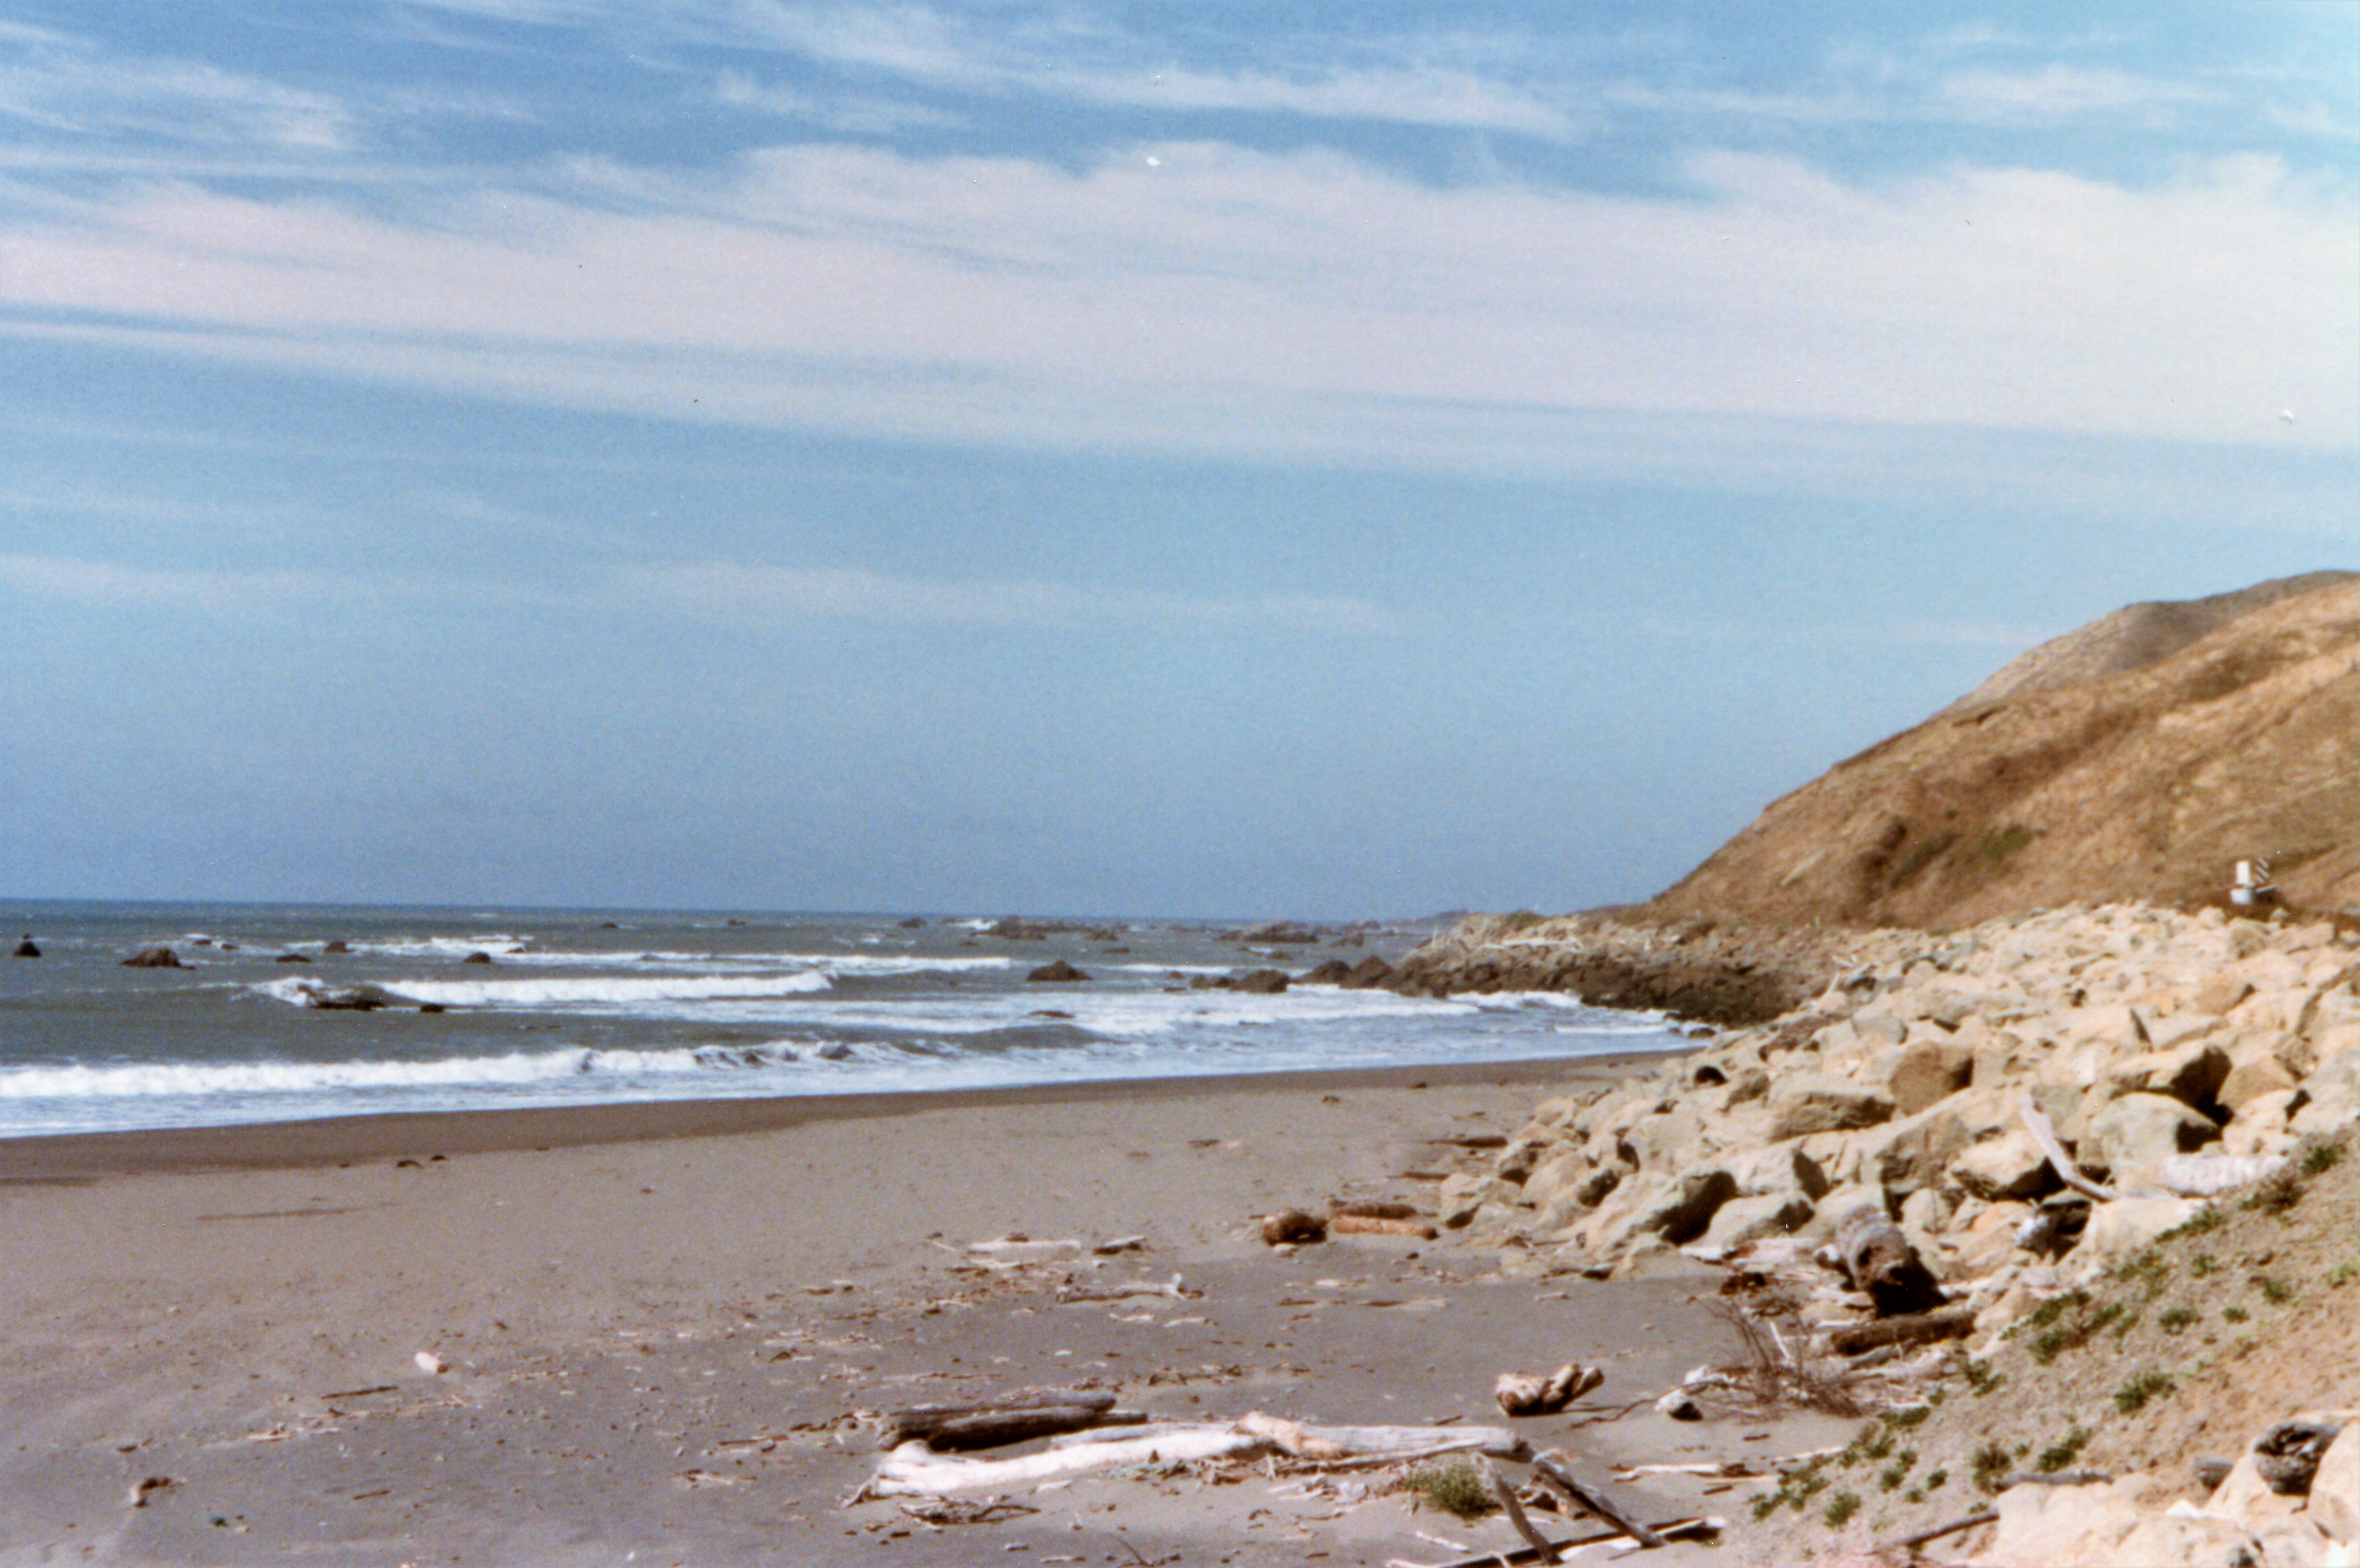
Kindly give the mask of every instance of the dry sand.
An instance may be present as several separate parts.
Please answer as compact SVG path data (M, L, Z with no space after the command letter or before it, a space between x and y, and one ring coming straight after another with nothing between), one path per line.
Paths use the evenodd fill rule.
M1620 1075L1615 1062L1200 1080L999 1094L708 1104L411 1117L0 1143L0 1563L649 1564L1440 1562L1453 1553L1419 1533L1485 1548L1514 1542L1504 1522L1459 1523L1387 1496L1354 1508L1274 1496L1270 1484L1094 1479L1015 1499L1038 1511L999 1523L927 1530L888 1501L839 1508L875 1465L874 1434L852 1414L1032 1384L1094 1383L1159 1416L1232 1418L1251 1410L1342 1422L1495 1421L1493 1376L1578 1358L1604 1364L1609 1383L1576 1414L1519 1422L1531 1438L1595 1462L1782 1454L1830 1435L1811 1422L1677 1425L1645 1410L1609 1423L1584 1420L1665 1389L1689 1366L1732 1354L1702 1274L1627 1281L1503 1277L1500 1257L1442 1241L1349 1237L1282 1255L1260 1244L1251 1215L1347 1194L1430 1198L1437 1137L1514 1127L1550 1087ZM1097 1263L1098 1280L1182 1278L1196 1300L1057 1306L1048 1276L975 1272L963 1247L1010 1233L1090 1241L1143 1234L1144 1249ZM1697 1482L1624 1487L1651 1514L1743 1513L1745 1488L1699 1504Z

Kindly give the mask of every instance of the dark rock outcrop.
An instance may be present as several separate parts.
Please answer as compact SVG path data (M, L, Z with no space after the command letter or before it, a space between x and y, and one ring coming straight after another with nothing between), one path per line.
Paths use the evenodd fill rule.
M168 946L158 945L146 948L122 962L122 966L142 968L181 968L186 967L173 950Z
M469 953L461 961L464 964L477 965L488 965L494 963L492 955L486 952L478 951Z
M1091 977L1061 959L1033 969L1026 976L1028 983L1073 983L1088 981Z
M13 952L12 956L18 958L38 958L42 956L40 950L31 938L27 937L19 942Z

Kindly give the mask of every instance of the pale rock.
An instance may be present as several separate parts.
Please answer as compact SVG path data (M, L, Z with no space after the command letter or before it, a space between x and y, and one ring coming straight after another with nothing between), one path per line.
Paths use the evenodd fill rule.
M2331 1558L2339 1557L2343 1563L2354 1563L2355 1558L2338 1553L2331 1541L2315 1521L2304 1515L2271 1521L2253 1531L2259 1547L2259 1568L2329 1568Z
M2257 1096L2245 1103L2223 1130L2223 1152L2240 1157L2281 1155L2289 1152L2300 1139L2289 1129L2289 1119L2305 1101L2300 1089L2289 1089Z
M1893 1101L1878 1089L1815 1072L1784 1076L1773 1084L1769 1098L1771 1142L1806 1135L1869 1127L1888 1119L1893 1114Z
M1949 1168L1950 1178L1966 1191L1984 1198L2022 1200L2038 1198L2061 1184L2029 1133L2018 1128L1994 1138L1972 1145L1954 1155Z
M1962 1091L1942 1103L1958 1116L1974 1142L1995 1138L2021 1127L2021 1114L2015 1094L1990 1088L1972 1088Z
M1810 1223L1815 1213L1813 1203L1798 1191L1734 1196L1718 1208L1702 1239L1705 1245L1727 1248L1776 1236L1789 1235L1801 1230Z
M1705 1231L1717 1210L1735 1194L1735 1181L1725 1169L1706 1167L1674 1174L1644 1173L1623 1181L1575 1232L1584 1249L1601 1259L1620 1256L1635 1238L1653 1237L1674 1246L1691 1241Z
M1524 1198L1522 1189L1498 1177L1469 1172L1459 1172L1444 1179L1437 1196L1437 1219L1443 1226L1454 1229L1466 1227L1487 1203L1504 1208L1515 1205Z
M2214 1012L2190 1010L2161 1017L2150 1017L2147 1028L2154 1047L2158 1051L2173 1051L2221 1033L2224 1028L2223 1020Z
M1562 1095L1545 1100L1532 1111L1531 1118L1533 1122L1546 1127L1557 1128L1567 1127L1584 1107L1583 1100L1575 1096Z
M1553 1236L1565 1235L1594 1211L1618 1188L1624 1177L1623 1168L1616 1166L1594 1169L1581 1181L1556 1192L1540 1206L1532 1226L1535 1234Z
M1947 1105L1937 1105L1930 1109L1852 1135L1858 1151L1855 1179L1906 1194L1938 1181L1948 1162L1972 1142L1964 1123Z
M2296 1088L2302 1075L2289 1064L2289 1046L2300 1051L2300 1043L2291 1037L2254 1036L2241 1039L2231 1053L2231 1067L2215 1093L2219 1104L2235 1112L2256 1099Z
M1996 1091L2013 1088L2026 1074L2034 1059L2033 1048L2019 1033L2006 1029L1994 1029L1972 1046L1974 1052L1971 1081L1976 1091Z
M1543 1162L1557 1151L1554 1138L1546 1136L1535 1138L1520 1135L1513 1136L1494 1160L1492 1173L1504 1181L1521 1184Z
M2277 1493L2258 1470L2258 1456L2249 1446L2203 1506L2206 1513L2217 1518L2237 1521L2249 1530L2258 1530L2269 1521L2289 1517L2305 1507L2305 1498Z
M2118 1003L2062 1009L2056 1022L2060 1033L2069 1039L2100 1044L2114 1054L2125 1055L2151 1050L2152 1042L2139 1010Z
M2171 1049L2145 1052L2119 1062L2107 1071L2105 1083L2114 1094L2142 1093L2167 1096L2198 1110L2213 1101L2231 1068L2229 1056L2216 1042L2199 1041Z
M1814 1205L1814 1214L1807 1228L1814 1235L1833 1236L1848 1215L1860 1209L1870 1208L1889 1216L1891 1209L1886 1193L1880 1188L1854 1183L1848 1183L1830 1189Z
M1869 1063L1861 1079L1863 1083L1882 1089L1891 1100L1896 1113L1905 1116L1924 1110L1968 1085L1973 1072L1972 1048L1950 1038L1921 1038L1914 1036L1899 1049L1882 1053Z
M2245 1527L2216 1518L2157 1515L2144 1519L2114 1545L2112 1555L2099 1560L2108 1567L2136 1564L2143 1568L2224 1568L2231 1563L2258 1563L2260 1543Z
M2333 1131L2360 1116L2360 1051L2340 1051L2325 1059L2302 1081L2301 1089L2311 1101L2292 1116L2289 1125L2297 1134L2310 1135Z
M1537 1206L1546 1206L1559 1194L1579 1185L1596 1169L1585 1150L1576 1149L1556 1155L1536 1165L1524 1181L1522 1191L1524 1201Z
M1773 1143L1733 1156L1728 1164L1742 1197L1797 1194L1814 1203L1829 1190L1830 1182L1821 1166L1808 1154L1799 1142Z
M1686 1103L1675 1102L1634 1121L1622 1136L1635 1155L1640 1170L1677 1170L1694 1153L1701 1140L1704 1121L1697 1109Z
M2218 1136L2218 1127L2212 1120L2175 1098L2136 1092L2109 1102L2090 1116L2075 1153L2081 1165L2103 1168L2119 1181L2150 1169L2173 1153L2192 1152Z
M2111 1483L2079 1486L2019 1486L2001 1494L1994 1504L1999 1517L1993 1543L1977 1561L1990 1568L2117 1568L2124 1561L2114 1549L2142 1520L2146 1508L2158 1489L2152 1476L2136 1474Z
M2163 1236L2189 1221L2206 1206L2199 1200L2166 1195L2138 1195L2094 1204L2081 1239L2071 1255L2074 1262L2086 1269L2106 1274L2136 1258Z
M2237 974L2219 974L2197 986L2191 1002L2192 1009L2218 1017L2225 1016L2254 993L2255 985L2249 978Z
M2307 1508L2311 1518L2329 1537L2341 1543L2360 1545L2360 1420L2348 1421L2322 1460L2312 1484Z
M2360 1053L2360 1022L2339 1022L2315 1029L2310 1042L2314 1067L2339 1054Z

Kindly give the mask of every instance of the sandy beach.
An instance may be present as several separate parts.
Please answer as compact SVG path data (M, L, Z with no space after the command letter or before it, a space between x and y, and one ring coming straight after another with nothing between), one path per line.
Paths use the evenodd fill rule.
M989 1524L928 1530L888 1500L839 1508L875 1467L876 1434L858 1413L1039 1384L1097 1386L1156 1416L1234 1418L1251 1410L1347 1423L1500 1421L1490 1389L1499 1371L1599 1361L1610 1381L1571 1415L1518 1422L1535 1443L1607 1461L1677 1456L1695 1432L1645 1410L1604 1425L1586 1418L1658 1391L1723 1346L1703 1273L1608 1283L1514 1269L1454 1240L1349 1236L1282 1254L1260 1242L1252 1215L1347 1195L1426 1198L1444 1138L1513 1130L1543 1094L1613 1078L1625 1061L1157 1083L979 1094L728 1103L411 1117L16 1141L0 1146L6 1456L0 1467L1 1563L705 1563L976 1561L1244 1563L1448 1561L1447 1545L1513 1545L1498 1517L1470 1525L1383 1497L1355 1506L1191 1481L1088 1480L1011 1499L1035 1510ZM1139 1249L1052 1269L981 1270L967 1245L1011 1235L1087 1242L1143 1236ZM1186 1296L1056 1306L1067 1269L1109 1281L1180 1278ZM1633 1495L1666 1519L1702 1508L1675 1482ZM1807 1443L1794 1422L1747 1451Z

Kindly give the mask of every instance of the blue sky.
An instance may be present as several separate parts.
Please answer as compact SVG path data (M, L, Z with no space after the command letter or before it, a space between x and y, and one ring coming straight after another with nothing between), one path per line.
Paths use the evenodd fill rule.
M789 4L770 0L8 4L0 26L0 894L1328 916L1603 903L1654 892L1787 789L1948 702L2022 648L2115 607L2360 560L2360 4L2076 5Z

